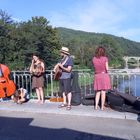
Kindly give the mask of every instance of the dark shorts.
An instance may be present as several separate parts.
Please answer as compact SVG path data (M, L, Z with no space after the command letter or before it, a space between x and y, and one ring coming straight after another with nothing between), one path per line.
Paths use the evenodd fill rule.
M69 94L67 93L71 92L71 78L67 79L60 79L60 84L59 82L60 86L60 92L62 93Z

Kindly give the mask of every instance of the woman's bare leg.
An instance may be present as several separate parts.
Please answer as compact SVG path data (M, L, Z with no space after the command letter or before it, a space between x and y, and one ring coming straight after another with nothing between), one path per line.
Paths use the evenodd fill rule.
M39 90L40 97L41 101L41 103L44 103L44 92L42 87L40 87Z
M39 103L41 101L40 92L38 88L36 88L36 92L38 100Z
M100 93L101 95L100 91L98 91L96 92L95 101L95 109L98 109L99 100L100 98Z
M105 105L106 95L106 91L101 91L101 110L104 110L105 109Z

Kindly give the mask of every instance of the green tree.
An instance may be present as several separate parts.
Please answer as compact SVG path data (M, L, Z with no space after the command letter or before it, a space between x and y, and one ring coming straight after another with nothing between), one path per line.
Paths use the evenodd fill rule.
M24 51L24 60L26 60L25 63L28 62L30 54L32 53L36 53L45 61L47 68L49 68L53 66L56 61L58 61L58 55L57 55L59 51L58 51L60 48L59 40L58 39L56 30L52 28L49 24L49 22L46 18L42 17L33 17L31 21L30 19L27 23L21 23L20 28L22 32L22 40L21 44L25 44L23 45Z
M0 63L8 63L8 61L7 57L9 57L9 53L10 45L9 46L10 38L10 33L12 29L12 25L13 21L12 22L11 16L10 16L5 12L1 10L0 11L0 54L1 52L0 59Z
M0 25L1 30L0 31L0 50L1 54L0 59L2 63L4 63L10 67L10 69L14 70L19 69L23 69L29 67L29 66L31 62L31 57L33 53L37 53L42 60L44 60L45 63L48 69L52 68L59 58L60 43L58 39L58 37L56 29L49 25L49 21L46 18L42 17L32 17L32 19L25 22L15 23L11 22L10 16L8 19L8 15L2 12L1 14Z
M118 67L122 66L123 59L122 61L123 53L123 51L121 47L119 46L118 42L113 39L114 38L109 37L105 36L107 37L103 37L100 43L102 45L106 48L106 51L108 56L110 60L110 65L114 67Z

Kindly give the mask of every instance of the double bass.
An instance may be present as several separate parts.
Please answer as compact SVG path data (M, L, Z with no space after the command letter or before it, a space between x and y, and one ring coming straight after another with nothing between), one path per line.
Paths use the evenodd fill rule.
M10 72L9 68L5 65L4 64L0 64L0 98L3 98L8 97L14 94L14 93L16 89L16 87L13 81L9 79Z

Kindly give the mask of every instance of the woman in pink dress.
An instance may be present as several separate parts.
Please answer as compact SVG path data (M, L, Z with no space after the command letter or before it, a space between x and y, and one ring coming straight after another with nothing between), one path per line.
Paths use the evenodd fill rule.
M101 94L101 110L104 110L105 107L104 107L106 96L106 91L110 89L111 89L110 76L109 78L108 69L108 59L105 53L105 48L104 48L101 46L99 46L96 50L95 55L92 59L92 63L94 68L94 78L93 87L96 94L95 99L95 109L98 109L98 107L100 96Z

